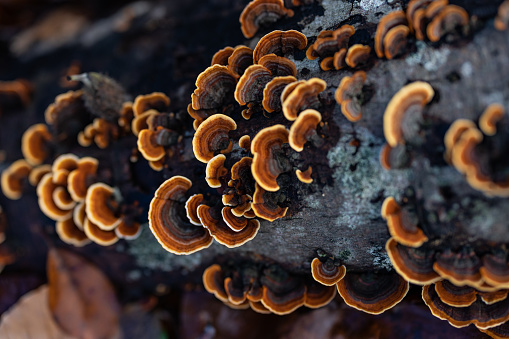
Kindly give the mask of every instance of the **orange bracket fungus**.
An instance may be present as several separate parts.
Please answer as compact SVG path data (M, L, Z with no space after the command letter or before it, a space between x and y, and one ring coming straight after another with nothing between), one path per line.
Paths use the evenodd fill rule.
M227 61L227 68L231 71L241 76L248 67L253 64L253 50L246 46L240 45L235 48L230 56Z
M283 0L253 0L246 6L242 12L239 20L241 24L241 31L246 38L252 38L258 30L260 26L277 21L279 19L284 16L292 17L295 13L291 10L285 8Z
M205 109L216 109L220 107L228 101L228 96L233 93L239 76L231 71L226 66L214 65L209 67L199 75L196 81L196 88L191 96L192 102L192 109L196 110Z
M118 203L115 198L115 190L111 187L103 183L95 183L88 188L85 202L86 206L86 214L89 221L104 231L111 231L120 224L121 220L117 213Z
M393 307L403 299L409 290L409 283L395 272L383 273L385 274L372 272L364 273L356 273L348 272L337 284L338 292L346 303L352 307L370 314L379 314Z
M430 41L434 42L439 41L442 37L451 32L458 27L462 27L467 28L469 23L469 17L467 12L461 7L454 5L447 5L439 12L427 26L427 35Z
M33 166L42 164L49 156L49 144L52 139L52 136L45 124L35 124L26 130L23 135L22 140L22 152L24 157L27 162Z
M206 163L212 159L217 153L229 153L234 145L228 135L228 132L237 128L237 125L233 119L223 114L216 114L206 119L198 128L195 133L193 139L193 151L196 158L200 161Z
M328 286L332 286L339 282L342 278L343 279L346 273L346 269L344 265L340 265L335 261L328 258L324 263L318 258L314 258L311 264L311 270L313 278L318 282L323 285Z
M293 123L290 129L288 138L290 146L297 152L301 152L304 148L305 143L309 140L312 140L318 142L322 141L316 133L316 129L322 118L321 114L317 111L312 109L307 109L301 113Z
M268 69L261 65L256 64L248 67L243 74L240 79L235 90L235 100L241 105L245 105L250 102L257 101L261 101L263 93L263 89L268 82L272 79L272 74Z
M320 104L318 97L319 93L324 91L327 87L327 83L323 80L318 78L313 78L301 83L296 82L289 85L292 90L286 91L285 89L282 94L282 106L284 115L288 120L292 121L296 120L300 111L310 108L317 108Z
M359 44L355 44L349 48L346 54L345 59L346 64L351 68L355 68L360 67L366 64L370 56L371 48L367 46Z
M61 240L68 244L73 245L77 247L81 247L86 245L90 243L91 241L84 232L84 231L79 229L75 223L72 217L62 221L57 221L55 225L55 229Z
M490 104L486 109L481 116L479 120L479 126L485 135L492 136L496 134L497 130L496 123L501 120L505 113L504 107L499 104Z
M21 159L14 162L6 169L1 173L1 185L2 193L8 198L12 200L20 199L23 193L24 187L24 183L28 181L28 178L32 168L25 159Z
M390 60L400 55L405 51L407 43L407 38L410 32L409 27L404 25L399 25L394 27L388 31L384 39L384 54L386 58Z
M407 19L405 13L402 11L394 11L384 16L380 21L377 26L374 42L374 46L376 54L379 58L383 58L385 56L385 52L386 46L384 46L386 36L390 30L396 27L403 25L403 26L407 25ZM411 5L409 4L408 8L410 9Z
M302 171L298 169L296 171L296 175L299 180L300 181L304 183L309 184L313 182L313 180L311 176L312 172L312 168L310 165L307 170L303 171Z
M205 178L209 186L213 188L217 188L221 187L220 179L228 174L228 170L224 167L224 163L226 158L223 154L219 154L213 158L207 163L206 172L206 176Z
M214 54L211 61L211 66L218 64L218 65L227 66L228 64L228 59L232 54L235 48L228 46L222 49L221 49Z
M265 110L269 113L278 112L282 110L281 95L286 86L297 81L297 79L293 76L282 76L280 77L275 77L265 85L263 92L263 98L262 105Z
M305 35L295 30L284 31L276 30L267 34L260 39L253 52L253 60L256 64L265 55L272 53L281 56L283 56L289 53L295 49L299 49L301 50L305 48L307 44L307 39Z
M267 54L259 59L258 64L268 69L273 76L296 76L297 72L295 64L290 60L284 57L278 56L274 54Z
M401 127L402 121L408 111L413 111L416 109L422 109L426 104L430 102L434 95L434 90L428 83L418 81L405 86L394 95L387 106L383 118L383 126L385 138L391 147L395 147L399 144L404 144L405 142L403 133Z
M285 164L284 159L278 156L281 152L281 148L283 144L288 142L289 131L282 125L274 125L274 126L263 129L253 138L251 146L251 151L253 155L253 161L251 169L253 176L257 182L264 190L274 192L280 189L276 180L278 175L289 170L289 164Z
M277 204L278 200L274 193L265 191L257 182L255 192L253 198L252 209L256 216L272 222L277 219L284 217L287 213L288 207L282 207Z
M361 119L362 115L361 107L364 102L363 88L366 81L366 74L362 70L354 73L351 77L345 76L341 81L335 93L336 102L341 105L341 110L344 116L351 122L355 122Z
M482 259L482 267L480 268L480 272L483 280L487 283L498 288L509 288L509 264L505 256L506 255L485 254Z
M393 197L389 197L384 200L382 207L381 215L387 222L389 232L394 239L399 243L406 246L414 247L418 247L428 240L426 236L422 231L408 216L408 212L400 207Z
M189 197L189 198L186 202L185 206L186 212L186 214L190 222L195 225L200 226L202 225L197 213L198 206L203 202L204 198L203 194L196 194Z
M115 244L119 240L114 230L110 230L108 231L104 230L97 225L92 222L87 218L85 218L83 226L85 234L87 235L87 237L97 244L104 246L109 246Z
M151 202L149 212L149 225L150 229L160 244L168 251L175 254L189 254L210 246L213 240L207 229L191 224L188 220L185 214L185 199L186 193L191 186L191 181L185 177L179 176L175 176L162 183L160 187L156 190L155 195Z

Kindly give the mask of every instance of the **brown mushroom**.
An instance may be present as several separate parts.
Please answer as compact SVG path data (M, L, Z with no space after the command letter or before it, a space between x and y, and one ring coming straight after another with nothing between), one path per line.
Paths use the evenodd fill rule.
M160 92L152 92L154 93L143 95L138 95L135 99L132 108L134 116L139 116L148 111L153 109L159 112L166 112L170 104L170 100L164 93Z
M150 229L160 244L168 251L175 254L189 254L210 246L213 240L208 230L190 223L184 213L185 196L192 184L190 180L181 176L175 176L162 183L155 193L154 197L151 202L149 212L149 225Z
M226 224L229 227L234 231L238 232L239 231L240 231L246 227L248 223L248 219L241 217L235 216L232 211L232 208L227 206L222 208L221 212L223 220Z
M289 94L284 90L281 97L287 95L282 102L282 106L284 115L288 120L292 121L296 120L300 111L310 108L316 108L320 103L318 98L318 94L326 89L327 84L324 80L317 78L312 78L304 82L297 84ZM297 83L293 83L288 86L290 86Z
M57 233L61 240L68 244L73 245L77 247L81 247L86 245L90 243L91 241L83 231L77 227L74 222L72 217L61 221L56 221L55 228Z
M375 35L375 39L374 46L376 54L379 58L383 58L385 54L384 41L387 34L391 29L397 26L402 25L407 25L407 19L403 11L399 10L399 11L390 12L381 19L377 26L377 29Z
M230 99L228 98L234 91L239 75L230 71L226 66L216 65L212 65L205 70L197 77L196 84L196 88L191 96L192 102L192 107L194 110L205 109L216 109L221 107Z
M401 128L401 122L406 112L414 107L421 108L431 101L434 95L434 89L426 82L417 81L407 85L400 89L392 98L386 108L383 118L383 122L384 134L388 144L393 148L400 144L404 144L405 142Z
M296 175L299 180L300 181L307 184L311 184L313 181L312 176L311 178L312 171L312 167L308 165L308 169L303 172L301 170L297 169L296 171Z
M477 300L477 294L475 289L471 287L467 286L458 286L452 283L447 280L442 280L435 283L435 290L441 301L450 306L457 307L465 307L469 306Z
M221 268L219 264L214 264L206 269L202 275L202 279L205 290L210 293L215 295L215 297L223 302L228 302L228 296L224 287L224 282L225 278Z
M241 31L246 38L252 38L256 33L261 25L264 25L268 23L272 23L284 16L292 17L295 13L291 10L285 8L283 0L253 0L246 6L242 12L239 20L241 24Z
M315 282L306 285L306 295L304 305L309 308L318 308L326 306L329 302L333 300L336 295L336 286L325 286Z
M138 238L142 231L141 224L132 220L130 220L122 219L121 223L114 229L116 236L121 239L132 240Z
M400 207L393 197L387 197L384 201L382 206L381 213L382 217L387 221L389 232L394 239L399 243L406 246L414 247L418 247L428 240L428 239L421 229L413 222L410 219L407 212Z
M427 6L433 2L433 0L411 0L408 4L406 10L407 23L408 23L411 32L415 31L413 26L414 20L415 15L417 10L421 9L425 9Z
M103 183L98 182L91 185L88 189L85 201L86 207L86 212L88 220L102 230L107 231L111 231L120 224L121 220L117 213L118 204L115 199L115 190L111 187Z
M503 106L499 104L492 104L488 106L479 119L479 127L485 135L492 136L496 134L497 130L496 123L501 120L505 114L505 111Z
M341 110L343 114L349 121L354 122L361 120L362 114L361 107L363 103L363 88L366 81L366 73L362 71L358 71L353 74L352 77L346 76L342 79L335 93L336 102L341 105Z
M64 187L60 186L59 186L54 189L52 196L53 201L57 207L63 210L69 210L73 208L76 204L76 203L72 198L69 193Z
M157 136L159 131L165 131L164 127L159 127L157 131L155 131L148 129L144 129L139 132L137 143L138 149L145 159L152 161L157 161L162 159L166 154L166 152L163 146L157 143Z
M45 124L35 124L28 128L24 133L22 137L22 153L25 159L30 165L34 166L42 164L49 156L49 144L52 139L52 136Z
M7 168L1 173L0 181L2 192L6 197L12 200L16 200L21 198L24 188L24 184L28 179L30 173L32 169L32 167L25 159L21 159L14 162Z
M131 123L131 130L134 135L138 136L141 131L149 128L148 124L148 120L152 117L159 114L158 110L150 109L137 116L135 116Z
M282 76L280 77L275 77L265 85L263 92L263 99L262 104L264 109L269 113L276 111L281 111L282 109L281 95L284 89L287 85L296 81L296 78L293 76Z
M347 66L346 62L347 48L343 48L334 54L333 59L333 65L336 70L339 70Z
M339 265L332 260L327 260L324 262L320 261L318 258L314 258L311 264L311 269L312 275L314 279L321 284L327 286L332 286L339 282L342 278L343 279L346 273L346 267L343 265Z
M360 44L355 44L350 47L347 52L345 59L346 64L351 68L355 68L360 67L366 64L370 56L371 48L367 46Z
M274 313L280 315L289 314L299 307L304 305L306 297L306 286L300 278L291 275L287 272L276 266L272 266L264 270L264 275L260 278L263 285L263 293L261 301L265 307Z
M85 218L84 223L84 232L88 238L97 244L104 246L109 246L114 244L119 240L114 230L106 231L102 229L97 225L92 222L87 218Z
M315 42L306 53L309 59L312 60L319 56L325 58L332 56L336 52L344 48L347 48L350 37L355 33L355 29L350 25L344 25L333 31L322 31L317 38Z
M424 245L419 248L406 247L398 243L394 238L390 238L386 244L386 250L393 266L398 273L406 280L414 284L421 285L431 284L442 279L433 269L434 255L435 255L434 251L427 249Z
M481 285L483 281L479 269L481 268L482 264L481 260L473 250L469 251L464 251L457 253L447 249L437 255L433 268L441 277L450 281L458 286L462 286L467 285L475 287Z
M452 150L455 145L459 140L464 132L470 129L476 129L475 124L471 120L465 119L457 119L451 124L444 137L444 143L446 149L444 155L444 159L449 162L453 161L452 160Z
M237 128L237 125L233 119L223 114L215 114L206 119L198 128L195 133L192 141L194 156L200 161L206 163L212 159L218 152L225 154L231 151L233 144L228 135L228 132Z
M33 168L30 172L28 178L29 183L33 186L36 187L44 175L51 172L51 165L47 164L45 165L41 165Z
M228 174L228 170L224 167L224 163L226 158L223 154L219 154L211 159L207 164L206 171L206 176L205 178L208 184L212 188L221 188L221 183L220 178L224 177Z
M214 54L211 61L211 66L218 64L219 65L227 66L228 64L228 59L232 54L235 48L228 46L222 49L221 49Z
M45 215L54 220L58 221L62 221L67 219L72 216L72 209L64 210L58 207L55 203L53 199L53 193L58 186L53 183L52 173L49 173L43 176L37 187L38 202L41 210Z
M277 55L286 55L295 49L299 49L301 50L305 48L307 44L307 39L305 35L295 30L283 31L275 30L262 37L255 48L253 54L253 60L255 64L265 55L273 53Z
M439 41L442 37L451 32L458 27L467 27L469 23L469 17L467 12L461 7L454 5L447 5L438 13L428 25L426 30L429 41L435 42Z
M293 123L290 129L288 138L289 144L295 151L300 152L304 149L304 145L310 140L316 139L320 137L316 134L316 129L322 118L321 114L317 111L312 109L308 109L301 112L297 118Z
M485 282L500 289L501 288L509 288L509 263L508 263L505 255L485 254L482 259L482 267L479 269L482 277Z
M287 165L277 159L282 158L277 154L279 154L284 143L288 143L289 132L284 125L275 125L263 129L253 138L251 146L251 152L253 155L253 162L251 168L253 176L256 181L264 190L274 192L280 190L276 180L278 175L288 170Z
M208 229L212 237L219 243L227 247L232 248L238 247L253 239L256 235L259 229L260 225L259 221L254 219L249 219L246 226L239 231L233 231L223 220L220 214L216 215L215 211L207 205L200 205L197 210L199 218L204 227Z
M239 142L239 147L249 152L250 152L251 144L251 140L249 135L245 135L240 138L238 144Z
M328 71L334 68L334 58L335 57L331 56L323 59L322 60L320 63L320 68L324 71Z
M269 221L273 221L280 218L284 217L287 213L288 207L284 208L278 205L274 199L271 199L271 192L267 192L257 184L255 186L255 192L253 196L252 210L256 216Z

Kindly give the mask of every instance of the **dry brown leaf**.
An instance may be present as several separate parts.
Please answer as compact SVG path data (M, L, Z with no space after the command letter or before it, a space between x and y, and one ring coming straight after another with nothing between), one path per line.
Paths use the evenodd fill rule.
M13 306L4 313L0 319L0 338L4 338L9 339L13 338L42 339L76 339L64 333L54 321L50 312L48 305L48 286L44 285L26 294Z
M57 324L67 333L79 338L88 339L107 339L119 337L119 318L120 308L112 285L104 274L95 266L83 258L69 251L58 249L51 249L48 254L47 270L49 285L49 307Z

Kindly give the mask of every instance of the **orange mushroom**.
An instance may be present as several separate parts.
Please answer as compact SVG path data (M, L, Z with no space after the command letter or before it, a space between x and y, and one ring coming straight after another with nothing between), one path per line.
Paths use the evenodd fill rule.
M384 200L381 211L382 216L387 222L389 232L394 239L399 243L406 246L414 247L418 247L428 240L428 239L421 229L413 222L408 217L408 213L400 207L393 197L389 197Z
M84 246L90 243L91 241L83 231L75 225L74 221L72 217L61 221L56 221L55 228L57 233L61 240L68 244L78 247Z
M289 132L284 125L275 125L263 129L253 138L251 146L251 152L253 155L253 162L251 168L253 176L256 181L264 190L274 192L280 190L276 180L278 175L288 170L288 164L286 164L281 160L280 162L278 156L284 143L288 143Z
M255 64L265 55L273 53L277 55L286 55L295 49L299 49L301 50L305 48L307 44L307 39L305 35L295 30L283 31L275 30L262 37L255 48L253 54L253 60Z
M299 113L301 111L308 108L316 108L320 103L318 98L318 94L326 89L327 84L324 80L317 78L313 78L299 84L293 83L288 86L296 84L293 90L288 94L283 91L282 98L287 95L285 99L281 101L284 115L288 120L292 121L296 120Z
M58 186L53 183L52 173L48 173L42 177L37 187L38 202L41 210L45 215L54 220L58 221L62 221L67 219L72 216L73 211L72 209L66 210L59 208L55 203L53 199L53 193Z
M149 128L148 121L151 117L153 117L159 114L159 112L153 109L150 109L137 116L135 116L131 123L131 130L134 135L138 136L141 131Z
M322 118L321 114L317 111L312 109L308 109L301 112L290 128L288 140L290 145L295 151L300 152L304 149L304 146L307 141L317 138L318 136L316 132L316 129Z
M21 198L23 191L24 187L24 183L27 181L32 168L25 159L21 159L14 162L6 169L1 173L0 181L2 192L6 197L12 200L16 200Z
M255 64L248 67L240 78L234 93L235 99L240 105L245 105L251 102L257 102L261 101L263 93L263 89L268 82L272 80L272 76L270 71L262 65Z
M25 159L30 165L34 166L42 164L49 156L49 144L52 139L52 136L45 124L35 124L28 128L24 133L22 137L22 146L21 150Z
M312 171L312 167L310 166L309 165L308 169L303 172L301 170L297 169L296 171L296 175L299 180L300 181L307 184L311 184L313 181L312 176L311 178Z
M370 56L371 48L367 46L360 44L355 44L348 49L345 59L346 63L349 67L354 68L360 67L366 64Z
M414 18L417 10L421 9L425 9L427 6L433 2L433 0L412 0L408 3L406 11L407 22L409 26L411 32L414 32Z
M457 119L451 124L444 137L444 143L446 149L444 155L444 159L449 162L453 161L452 160L452 150L455 145L459 140L464 132L470 129L476 129L475 124L471 120L465 119Z
M296 81L296 78L293 76L283 76L279 77L275 77L265 85L263 92L263 99L262 104L264 109L269 113L282 110L282 106L281 95L284 89L287 85Z
M210 293L215 295L215 297L223 302L228 302L228 295L224 287L224 282L225 278L221 268L219 264L214 264L206 269L202 275L202 279L205 290Z
M210 246L213 240L208 230L190 223L184 213L185 196L192 184L190 180L181 176L175 176L162 183L155 193L154 197L150 203L149 216L149 225L150 229L160 244L168 251L175 254L190 254Z
M387 32L383 42L384 48L384 54L386 58L390 60L400 55L405 51L407 43L407 36L409 35L410 31L409 27L405 25L399 25L392 28Z
M232 230L237 232L240 231L246 227L248 223L248 219L234 215L232 211L232 208L227 206L222 208L221 212L223 219L227 226L231 228Z
M139 132L137 143L138 149L145 159L152 161L157 161L162 159L166 154L164 147L158 143L156 139L159 133L163 131L170 131L160 126L157 131L155 131L148 129L144 129Z
M135 99L132 108L134 116L140 116L145 112L153 109L159 112L166 112L170 104L170 99L164 93L160 92L152 92L154 93L143 95L138 95Z
M227 68L231 71L241 76L248 67L253 64L253 50L246 46L241 45L236 47L235 48L232 53L228 59L228 64Z
M509 263L508 263L505 255L485 254L482 259L482 266L479 270L484 281L489 284L498 288L509 288Z
M346 268L343 264L341 266L332 260L327 260L324 262L320 261L318 258L314 258L311 264L311 270L313 278L318 282L323 285L328 286L332 286L339 282L342 278L343 279L346 273Z
M247 151L250 152L251 144L251 140L249 135L245 135L240 138L238 144L239 142L239 147L242 148Z
M190 198L186 201L185 208L186 210L186 214L190 222L194 225L200 226L202 225L197 213L198 206L203 202L204 198L203 194L196 194L189 197Z
M334 54L333 59L333 65L336 70L339 70L347 66L346 61L347 49L345 48L343 48Z
M500 31L505 31L509 25L509 1L506 0L500 4L497 15L494 21L495 28Z
M354 122L361 120L362 114L361 108L363 101L363 88L366 81L366 73L362 71L358 71L353 74L352 77L346 76L342 79L335 93L336 102L341 105L341 110L343 114L349 121Z
M206 171L206 176L205 178L208 184L212 188L221 188L221 183L220 178L224 177L228 174L228 170L224 167L224 163L226 158L223 154L219 154L211 159L207 164Z
M253 0L246 6L242 12L239 20L241 24L241 31L246 38L252 38L256 33L261 25L274 22L284 16L292 17L295 13L291 10L285 8L283 0Z
M29 183L33 186L36 187L44 175L51 172L51 165L47 164L45 165L41 165L33 168L30 172L28 178Z
M297 76L297 70L295 64L290 60L284 57L278 56L274 54L267 54L259 59L258 64L264 67L269 70L273 77L280 76Z
M385 138L391 147L395 147L399 144L404 144L405 142L401 128L401 123L406 112L412 107L416 106L421 108L430 102L434 95L434 89L426 82L417 81L405 86L396 93L390 101L386 108L383 118L383 125Z
M304 303L304 306L315 309L316 308L324 307L332 301L336 295L336 290L335 286L325 286L315 282L306 285L306 295Z
M140 223L133 221L135 220L130 220L122 219L121 223L114 229L116 236L121 239L132 240L138 238L141 233L142 229Z
M72 170L69 174L67 178L67 189L70 195L74 201L81 202L86 199L87 191L89 187L95 179L98 166L98 160L94 158L90 157L84 157L78 160L76 169Z
M94 183L88 188L85 202L86 206L86 212L88 220L103 231L110 231L119 225L122 220L117 214L118 203L115 199L115 190L111 187L103 183Z
M88 238L97 244L104 246L109 246L115 244L119 239L116 234L114 230L107 231L102 229L97 225L92 222L86 217L83 224L84 232Z
M216 152L225 153L229 153L234 145L228 135L228 132L237 128L237 125L233 119L223 114L215 114L206 119L198 128L195 133L192 141L194 156L200 161L206 163L214 157Z

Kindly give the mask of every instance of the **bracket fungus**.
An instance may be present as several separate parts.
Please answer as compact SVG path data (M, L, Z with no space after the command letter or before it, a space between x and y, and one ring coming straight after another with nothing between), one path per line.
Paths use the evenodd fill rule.
M198 206L204 201L204 197L203 194L196 194L189 197L185 204L186 214L190 222L195 225L200 226L202 225L197 213Z
M348 272L337 284L338 292L347 305L370 314L379 314L393 307L403 299L409 290L409 283L395 272L381 273L368 272L366 273L356 273Z
M181 176L175 176L162 183L155 193L154 197L150 203L149 216L149 225L150 229L160 244L168 251L175 254L189 254L210 246L213 240L208 230L204 228L190 223L187 218L184 211L185 197L192 184L190 180Z
M498 12L494 22L495 28L500 31L505 31L509 25L509 1L505 0L505 1L501 3L498 9Z
M208 161L206 169L206 176L205 178L208 184L212 188L217 188L221 187L220 179L228 174L228 170L224 167L224 163L226 158L223 154L219 154Z
M253 155L253 162L251 167L252 173L258 185L267 191L274 192L280 188L276 180L278 175L289 170L288 166L281 160L279 160L278 156L284 143L288 143L289 132L284 125L274 125L274 126L263 129L253 138L251 145L251 152Z
M95 183L88 188L85 201L87 218L92 223L104 231L111 231L120 224L121 219L117 214L118 203L115 198L115 190L111 187L103 183Z
M311 176L312 172L312 168L310 165L307 170L303 171L302 171L298 169L296 171L296 175L299 180L300 181L307 184L311 184L313 182L313 178Z
M90 239L95 243L104 246L109 246L115 244L119 240L114 230L104 230L97 225L92 222L87 218L85 218L83 226L86 235Z
M57 221L55 225L56 232L61 240L68 244L75 245L73 246L80 247L85 246L91 242L91 239L86 235L84 231L79 229L75 223L72 217L61 221Z
M335 261L328 258L323 262L318 258L314 258L311 264L311 269L312 275L314 279L321 284L327 286L333 286L337 284L346 274L346 268L344 265L340 265Z
M255 64L265 55L272 53L281 56L283 56L289 53L295 49L303 50L307 44L307 39L305 35L295 30L284 31L276 30L267 34L260 39L253 52L253 60Z
M407 25L407 17L403 11L394 11L382 17L377 26L374 41L374 46L376 55L380 58L384 58L387 46L384 46L385 42L385 38L390 30L399 26L403 26ZM407 8L412 9L411 4L409 4Z
M235 49L235 48L228 46L222 49L221 49L214 54L211 61L211 66L218 64L217 65L227 66L229 57L230 57Z
M288 207L282 207L278 205L278 201L274 193L264 190L257 182L255 192L253 196L252 209L256 216L269 221L273 221L285 216L288 210Z
M25 184L28 180L29 175L32 169L32 167L25 159L21 159L14 162L6 169L1 173L1 185L2 193L8 198L12 200L20 199L23 193Z
M496 134L497 130L497 122L502 119L505 114L505 110L503 106L499 104L492 104L488 106L479 119L479 127L484 134L488 136L492 136Z
M283 0L253 0L246 6L242 12L239 20L241 24L241 31L246 38L252 38L258 30L260 26L274 22L284 16L292 17L295 13L291 10L285 8Z
M300 113L296 120L293 123L291 127L289 132L288 139L289 144L295 151L300 152L304 149L304 145L309 141L316 141L316 143L321 142L321 138L317 134L316 129L322 118L321 114L317 111L312 109L307 109Z
M262 105L265 110L269 113L278 112L282 110L282 104L281 95L284 89L288 85L297 81L297 79L293 76L282 76L280 77L275 77L265 85L263 92L263 98Z
M256 64L248 67L240 78L236 87L234 95L237 102L242 106L247 104L250 102L261 101L263 93L263 89L268 82L271 81L273 76L269 70L263 66L258 64Z
M389 232L394 239L399 243L406 246L414 247L418 247L428 240L428 239L421 229L408 217L408 213L400 207L393 197L389 197L384 200L381 211L381 215L387 222Z
M383 123L384 135L387 142L391 147L395 147L399 144L404 144L405 142L401 126L402 121L407 113L409 111L422 110L423 107L430 102L434 95L434 89L426 82L417 81L407 85L400 89L392 98L386 108L383 118Z
M293 121L297 119L298 114L303 110L310 108L317 108L320 104L318 97L319 93L323 92L327 87L327 83L323 80L319 78L313 78L301 83L296 82L289 85L292 90L284 90L282 94L282 107L284 115L289 121Z
M227 68L231 71L241 76L242 76L244 72L249 66L253 64L253 50L246 46L240 45L235 48L230 56L227 60Z
M368 62L370 55L371 47L365 45L359 44L355 44L350 47L347 51L345 58L345 62L349 67L353 68L357 68L363 66Z
M362 71L359 71L354 73L351 77L347 76L343 77L335 93L336 102L341 105L341 110L343 114L349 121L354 122L361 120L362 114L361 107L364 102L363 88L366 81L366 73Z
M50 151L49 147L52 139L52 134L48 130L47 125L43 124L35 124L28 128L24 133L22 137L22 153L25 159L30 165L34 166L42 164L50 155Z
M428 25L426 30L428 38L433 42L437 42L444 36L449 33L453 31L458 27L468 28L469 21L469 17L467 12L461 7L454 5L447 5L434 17Z
M206 163L212 159L217 153L229 153L234 145L228 135L229 131L237 129L237 125L233 119L223 114L216 114L206 119L198 128L195 133L192 141L194 156L200 161Z
M221 107L229 101L228 96L234 92L239 75L230 71L226 66L214 65L209 67L199 75L195 83L196 87L191 96L192 102L192 109L196 110L205 109L216 109Z

